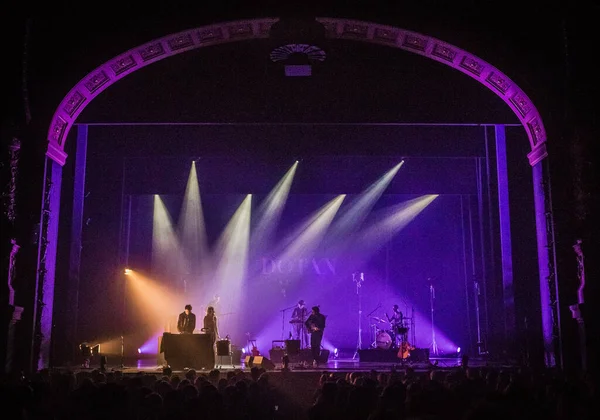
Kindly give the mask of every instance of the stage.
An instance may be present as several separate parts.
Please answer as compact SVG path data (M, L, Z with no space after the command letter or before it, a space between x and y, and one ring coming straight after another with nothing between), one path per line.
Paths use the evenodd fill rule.
M404 362L362 361L350 358L337 358L331 359L315 368L311 364L295 363L289 363L289 371L295 373L323 373L323 372L344 374L352 372L369 372L373 371L384 372L390 372L394 370L401 372L410 367L414 372L421 373L429 372L433 369L445 371L461 368L461 359L452 357L432 357L429 362ZM105 368L106 371L120 371L127 375L137 374L141 373L146 374L163 375L166 365L158 364L157 359L146 358L134 360L126 360L122 366L118 363L114 363L116 359L108 358L108 363ZM517 368L516 364L507 362L491 361L484 358L471 358L469 362L469 367L499 369L508 370ZM215 368L222 372L226 372L238 370L249 371L250 367L245 364L243 359L230 364L228 358L223 358L223 364L218 357ZM92 363L89 368L69 366L57 367L58 370L78 372L83 371L92 371L100 368L99 363ZM282 362L273 362L274 366L265 366L266 370L273 373L282 373ZM188 369L172 370L171 374L183 375ZM195 370L200 373L208 373L210 369L200 368Z

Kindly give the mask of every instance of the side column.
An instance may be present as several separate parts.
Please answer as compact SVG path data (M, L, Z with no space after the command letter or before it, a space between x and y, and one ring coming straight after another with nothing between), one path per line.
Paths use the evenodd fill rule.
M71 237L68 279L66 294L66 309L62 312L66 315L65 322L67 348L70 356L69 360L73 361L75 356L74 352L78 343L77 338L78 313L80 274L80 268L82 248L82 237L85 191L86 162L87 154L88 130L88 125L84 124L77 125L77 140L75 156L75 163L71 228Z
M495 125L495 132L498 193L501 259L503 291L504 331L505 338L510 355L515 349L516 326L515 319L515 307L513 277L513 266L509 194L505 125Z
M51 341L52 337L53 308L58 238L58 232L62 175L62 166L46 155L44 170L44 183L43 187L37 262L36 281L33 310L32 350L31 355L31 370L36 371L50 366Z
M0 345L0 359L3 363L0 370L0 374L11 374L19 367L16 361L19 350L16 338L17 331L17 325L21 320L24 309L23 307L16 305L15 292L14 286L16 281L17 256L21 247L18 243L15 226L17 221L17 182L19 170L19 163L21 144L20 140L14 136L9 147L10 153L10 180L8 184L8 191L6 195L7 203L5 210L8 223L4 234L12 236L10 240L10 251L7 270L8 275L7 279L8 303L3 312L1 318L6 324L1 326L0 330L6 338L6 346L3 350Z
M542 328L545 363L547 367L562 367L562 354L558 286L556 267L556 257L554 237L554 226L551 197L550 173L548 160L546 157L532 166L533 174L534 200L535 209L539 272L539 279L542 319Z

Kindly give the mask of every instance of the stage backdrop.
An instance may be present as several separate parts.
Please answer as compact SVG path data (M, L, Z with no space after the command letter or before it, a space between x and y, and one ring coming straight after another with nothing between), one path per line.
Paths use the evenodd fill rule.
M377 230L378 234L364 235L391 213L391 209L402 210L402 203L410 204L420 195L382 195L362 223L340 234L338 224L357 196L347 195L329 226L316 230L317 241L304 243L301 251L287 253L282 245L288 240L294 241L301 225L317 211L337 196L321 194L290 194L270 240L255 240L256 217L264 196L253 196L247 272L241 282L232 280L230 288L226 279L215 285L214 273L203 272L201 261L207 259L202 255L192 256L186 269L167 273L152 260L154 195L133 196L129 247L131 265L145 271L151 279L169 289L177 301L173 306L182 310L185 303L192 303L201 320L204 309L216 293L220 295L221 336L230 335L236 345L245 346L247 338L256 338L263 353L271 347L271 341L290 337L290 309L302 298L308 306L318 305L327 317L325 344L328 348L355 349L358 339L359 317L361 322L363 348L368 347L374 339L373 329L389 329L388 325L375 321L391 313L392 304L398 304L406 317L414 316L415 346L430 347L432 340L432 311L437 344L442 352L451 353L468 342L463 240L460 195L440 195L397 232L384 228ZM201 196L209 250L214 251L218 238L245 196L233 194L209 194ZM160 197L173 221L177 221L182 207L183 196ZM162 326L141 323L147 336L154 336ZM357 280L362 276L364 280L358 289ZM413 339L412 329L408 338Z

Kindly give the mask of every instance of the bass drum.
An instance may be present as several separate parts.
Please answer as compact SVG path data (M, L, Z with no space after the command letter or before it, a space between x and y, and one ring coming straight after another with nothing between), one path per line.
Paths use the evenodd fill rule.
M392 337L385 331L379 331L376 337L376 344L378 348L383 349L389 349L392 347L393 343Z

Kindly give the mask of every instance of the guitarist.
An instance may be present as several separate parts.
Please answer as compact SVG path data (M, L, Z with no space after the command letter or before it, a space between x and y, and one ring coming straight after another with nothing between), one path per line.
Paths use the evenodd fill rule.
M301 340L301 348L306 348L308 345L308 334L307 329L305 325L306 320L308 316L308 310L305 306L304 300L299 300L298 305L294 308L290 322L293 326L294 332L294 338L297 340Z
M325 323L326 317L320 313L320 309L319 306L312 307L312 312L308 319L306 320L305 325L311 335L311 351L313 359L313 367L318 367L318 363L320 359L321 346L321 342L323 337L323 333L325 328Z

